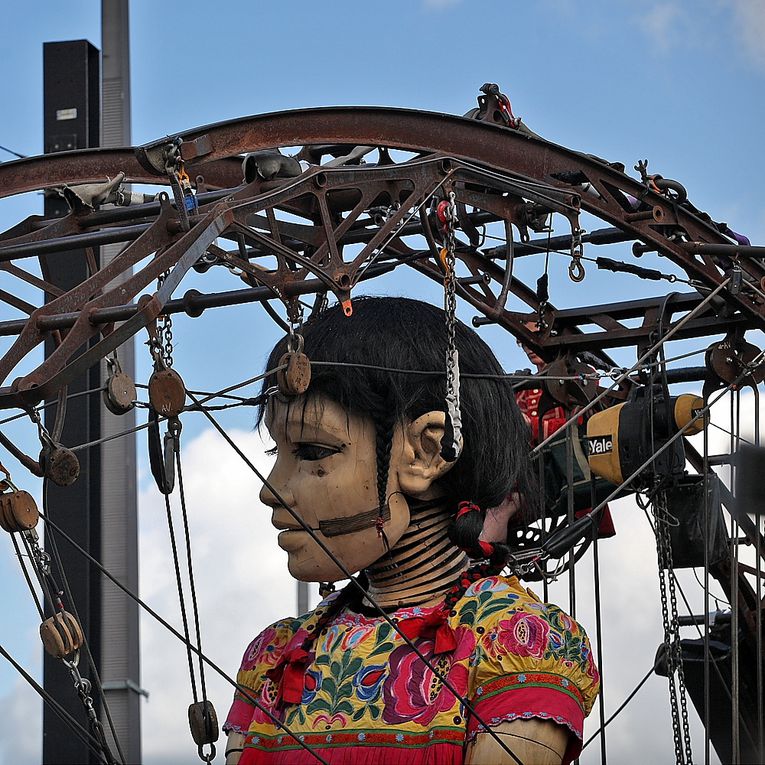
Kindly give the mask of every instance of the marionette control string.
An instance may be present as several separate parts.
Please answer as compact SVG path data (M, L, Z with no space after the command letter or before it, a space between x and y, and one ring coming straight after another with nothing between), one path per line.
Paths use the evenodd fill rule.
M75 718L22 667L4 647L0 644L0 653L32 688L36 691L41 698L51 709L92 752L104 761L100 745L93 735Z
M40 512L40 516L48 527L66 541L104 576L142 608L175 637L197 655L210 667L240 693L254 706L264 713L273 722L275 726L283 730L295 740L300 746L308 751L320 762L327 765L326 761L296 736L275 716L266 708L250 693L248 688L238 683L225 672L212 660L189 641L169 623L129 588L122 583L60 527L43 512Z

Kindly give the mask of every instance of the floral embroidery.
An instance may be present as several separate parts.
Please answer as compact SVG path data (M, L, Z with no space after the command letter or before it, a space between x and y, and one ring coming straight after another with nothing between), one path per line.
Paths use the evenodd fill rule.
M453 761L465 741L476 733L457 698L384 619L343 610L313 644L312 660L305 672L301 703L276 709L276 688L264 674L285 654L310 635L319 616L317 610L300 618L279 622L263 631L248 647L237 679L249 694L312 747L368 748L368 765L388 762L389 746L412 752L421 751L429 761ZM415 644L450 684L479 707L482 719L493 725L506 720L539 717L558 720L582 738L582 719L597 695L598 675L589 645L579 625L556 607L541 603L512 577L488 577L473 583L448 618L458 646L450 653L433 656L433 638L419 638ZM299 743L277 726L267 713L254 707L246 694L238 692L223 730L247 731L247 746L269 752L299 750ZM415 617L427 618L434 609L415 607L396 611L394 621ZM380 755L371 754L376 746L382 747ZM418 765L417 755L406 765Z
M321 673L313 669L309 668L306 673L305 677L303 694L301 700L301 704L307 704L313 700L321 687L322 677Z
M390 673L383 687L383 694L385 702L382 718L387 724L398 724L413 721L428 726L439 713L451 709L455 704L455 696L408 645L401 645L392 652L390 658ZM418 641L417 647L436 669L462 694L467 688L468 671L463 661L469 657L475 645L475 638L471 630L459 627L456 631L457 647L453 653L434 656L434 641L429 639Z
M492 644L494 649L507 653L538 658L542 658L547 647L550 628L547 622L541 617L521 612L516 612L507 620L501 620L497 627L496 642Z
M354 677L353 684L356 689L357 695L360 700L366 702L374 700L379 696L380 689L386 676L386 665L370 665L361 669Z

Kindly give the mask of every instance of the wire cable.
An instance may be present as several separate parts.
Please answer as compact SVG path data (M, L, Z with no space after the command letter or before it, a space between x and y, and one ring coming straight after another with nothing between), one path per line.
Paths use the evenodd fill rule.
M97 739L86 729L51 695L16 661L4 647L0 644L0 653L14 668L21 676L38 694L51 709L91 751L108 764Z
M203 659L208 666L245 697L254 706L264 713L279 728L296 741L298 745L313 755L317 760L325 765L329 765L325 760L302 741L282 722L265 707L250 693L248 688L238 683L232 678L213 661L192 644L179 632L136 594L114 576L95 558L89 553L59 526L41 511L40 516L43 520L54 532L58 534L86 559L97 568L99 572L142 608L175 637Z
M356 589L372 606L433 673L485 730L513 760L518 765L523 765L521 761L497 735L495 731L479 716L472 704L457 691L447 677L428 660L410 638L406 636L398 625L353 576L347 568L318 536L314 530L283 499L280 494L237 445L209 412L203 410L203 413L220 434L271 493L276 500L301 527L333 562Z

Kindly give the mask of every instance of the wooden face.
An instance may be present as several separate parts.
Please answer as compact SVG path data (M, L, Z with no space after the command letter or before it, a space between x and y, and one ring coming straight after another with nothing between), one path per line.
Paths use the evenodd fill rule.
M352 574L369 566L385 553L385 547L374 526L338 536L324 536L319 527L321 521L351 518L378 508L375 429L371 418L350 414L332 400L317 396L306 400L301 397L285 402L272 398L266 418L266 425L276 445L277 458L268 480L275 492L264 486L260 493L260 501L272 508L272 524L280 531L278 545L288 553L288 568L294 577L303 581L336 581L346 577L342 571L301 526L276 497L275 493L309 526ZM398 491L396 461L401 458L401 448L392 451L387 493L392 516L384 528L390 546L395 545L409 524L409 508Z

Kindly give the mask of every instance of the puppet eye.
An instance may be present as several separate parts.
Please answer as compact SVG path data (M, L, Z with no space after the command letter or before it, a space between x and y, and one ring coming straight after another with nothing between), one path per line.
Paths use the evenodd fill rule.
M279 447L275 446L271 448L266 450L265 453L268 456L276 456L278 452L278 448Z
M310 461L317 461L328 457L338 453L340 449L323 445L308 443L302 443L296 445L292 453L301 460Z

